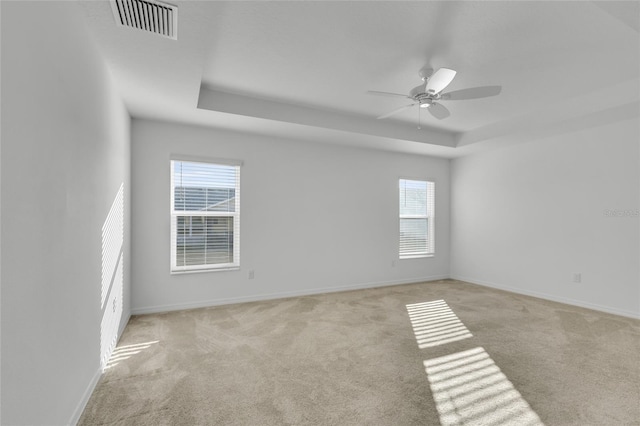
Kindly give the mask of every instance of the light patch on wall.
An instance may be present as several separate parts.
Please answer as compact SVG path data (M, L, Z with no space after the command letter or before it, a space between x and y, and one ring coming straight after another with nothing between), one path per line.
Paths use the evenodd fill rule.
M428 348L472 337L471 333L450 308L444 300L433 301L406 305L406 306L419 348Z
M482 347L478 347L465 351L424 361L425 368L442 426L465 425L481 425L504 426L508 425L529 426L544 426L542 421Z
M102 317L101 324L101 341L100 360L102 369L105 369L117 340L118 331L123 310L123 272L124 210L124 185L121 184L102 228L102 267L101 300Z
M101 292L101 308L103 308L112 282L114 273L120 261L124 235L124 190L123 185L121 185L108 214L102 228L102 269Z

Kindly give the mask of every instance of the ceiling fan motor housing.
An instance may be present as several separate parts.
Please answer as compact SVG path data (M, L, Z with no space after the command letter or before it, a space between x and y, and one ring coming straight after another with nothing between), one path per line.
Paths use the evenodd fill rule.
M421 108L427 108L431 106L434 102L435 101L439 99L440 97L439 95L435 95L428 93L420 93L416 95L415 94L414 98L420 105Z

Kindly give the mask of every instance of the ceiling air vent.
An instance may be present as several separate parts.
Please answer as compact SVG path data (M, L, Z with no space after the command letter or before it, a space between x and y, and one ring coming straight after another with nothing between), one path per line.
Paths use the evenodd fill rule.
M172 5L153 0L112 0L111 3L115 19L118 25L125 26L157 34L172 39L177 40L177 7Z

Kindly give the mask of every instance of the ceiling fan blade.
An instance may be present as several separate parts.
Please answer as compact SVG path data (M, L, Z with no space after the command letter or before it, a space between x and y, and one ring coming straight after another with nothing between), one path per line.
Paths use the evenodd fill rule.
M428 109L429 112L436 118L441 120L450 116L450 112L447 108L442 105L438 103L433 103Z
M462 100L475 99L489 97L498 95L501 91L501 86L484 86L458 90L442 94L442 99L449 100Z
M404 110L414 106L418 104L417 103L413 103L413 104L403 106L392 111L388 113L381 116L377 117L377 119L384 119L396 114Z
M426 87L426 93L436 94L442 91L449 85L456 75L456 71L450 69L444 68L440 68L431 76L427 82Z
M400 97L412 99L412 98L407 95L395 93L378 91L367 91L368 94L383 96L387 96Z

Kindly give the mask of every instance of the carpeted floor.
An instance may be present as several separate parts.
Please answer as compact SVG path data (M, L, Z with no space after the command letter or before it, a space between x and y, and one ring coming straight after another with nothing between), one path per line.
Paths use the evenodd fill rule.
M150 425L526 425L640 425L640 321L482 287L453 280L440 281L132 317L106 371L95 390L81 418L79 425L123 424Z

